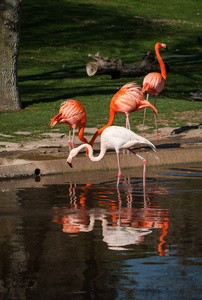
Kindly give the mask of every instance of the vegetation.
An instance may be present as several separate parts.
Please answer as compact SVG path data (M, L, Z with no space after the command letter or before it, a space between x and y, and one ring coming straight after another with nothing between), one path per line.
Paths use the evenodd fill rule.
M183 10L181 1L170 0L169 2L164 0L152 2L148 0L144 1L130 0L79 0L75 1L61 0L34 1L28 0L23 2L21 14L21 37L19 63L19 83L23 109L16 112L4 112L0 113L1 125L1 133L12 136L9 141L13 141L24 139L29 137L14 134L18 131L31 131L29 138L39 138L43 132L50 132L49 120L57 114L62 101L68 99L76 99L85 107L87 115L87 127L100 127L107 122L109 115L109 108L110 100L122 85L133 80L142 85L143 78L127 78L112 80L108 76L94 77L88 77L85 69L89 53L94 54L99 51L101 56L123 60L127 64L138 64L142 59L142 55L149 51L154 51L155 42L162 42L167 44L169 51L161 50L162 57L167 60L170 65L170 71L167 76L166 86L158 98L157 107L159 114L159 126L173 126L177 127L186 125L188 120L179 116L188 111L201 111L201 102L191 101L190 94L201 87L202 77L201 63L202 57L196 58L201 55L201 26L201 11L202 5L200 0L183 0ZM133 131L138 132L136 126L142 123L143 111L131 115L130 119ZM146 124L154 130L153 112L148 109ZM117 114L114 124L125 125L125 115ZM67 132L68 128L64 125L57 125L60 132ZM193 115L192 123L198 122ZM150 96L150 101L154 103L154 97ZM3 141L9 137L0 137Z

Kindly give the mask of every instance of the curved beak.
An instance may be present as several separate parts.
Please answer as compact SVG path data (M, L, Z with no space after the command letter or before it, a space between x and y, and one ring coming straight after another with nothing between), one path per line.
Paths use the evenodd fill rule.
M72 168L72 163L71 163L67 161L68 165Z
M150 103L150 105L149 105L153 110L156 114L157 116L158 114L158 112L156 108Z
M68 158L67 161L68 165L72 168L72 162L71 158Z

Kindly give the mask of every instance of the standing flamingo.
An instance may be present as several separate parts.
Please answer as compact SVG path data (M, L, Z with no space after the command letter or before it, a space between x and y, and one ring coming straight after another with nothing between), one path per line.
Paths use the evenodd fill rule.
M85 143L89 142L84 138L83 134L85 126L87 121L85 109L84 108L78 101L69 99L61 103L61 104L59 112L50 122L51 129L56 124L64 123L68 124L70 128L69 133L69 152L71 149L71 144L74 149L75 143L74 145L75 131L76 127L79 127L79 131L78 136L81 141ZM71 128L73 128L73 130L72 143L71 141Z
M104 130L101 136L101 147L100 153L97 157L93 156L93 149L91 145L87 144L82 144L76 148L72 149L67 159L67 163L72 167L71 163L73 158L77 155L82 148L88 148L89 152L89 158L93 161L99 161L103 158L105 154L108 149L115 149L117 154L118 170L118 174L117 187L118 189L119 181L121 176L121 172L120 161L119 153L121 149L128 149L143 161L144 166L143 171L143 187L145 187L145 179L146 165L147 161L143 157L136 153L130 148L138 144L144 144L149 145L155 152L155 146L149 141L143 137L136 134L130 130L126 128L118 126L110 126Z
M164 48L167 50L167 48L166 44L158 43L156 43L155 48L156 55L160 66L161 72L161 73L156 72L152 72L146 75L143 81L143 86L142 91L147 93L147 101L149 97L149 95L155 95L155 98L154 107L156 107L156 103L158 94L163 90L165 84L166 78L166 69L163 61L159 53L159 49ZM144 125L146 114L146 109L145 107L144 115L142 131L142 135L143 133ZM157 135L157 137L159 137L157 125L156 115L154 113L156 127Z
M115 115L117 112L124 113L125 113L126 117L126 128L130 129L129 115L132 111L133 112L137 111L146 107L150 107L155 111L153 112L157 113L157 111L155 107L150 103L148 101L144 100L144 96L141 87L134 82L130 82L126 84L113 96L113 97L110 104L110 115L108 123L103 127L98 130L94 135L89 143L92 146L94 142L98 135L102 133L104 129L112 125L114 120Z

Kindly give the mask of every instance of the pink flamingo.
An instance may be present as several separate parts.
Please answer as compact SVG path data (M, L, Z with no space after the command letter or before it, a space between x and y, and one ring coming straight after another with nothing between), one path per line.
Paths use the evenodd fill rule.
M155 98L154 107L156 107L156 103L158 94L163 90L165 84L166 78L166 69L163 61L159 53L159 49L164 48L167 50L167 46L164 44L160 43L156 43L155 48L156 55L160 66L161 72L161 73L156 72L152 72L146 75L143 81L143 86L142 91L147 93L147 100L148 102L149 95L155 95ZM158 134L156 115L154 114L155 121L157 134L157 137L162 137ZM142 131L142 135L143 133L144 125L146 114L146 109L145 107L144 115Z
M87 144L83 144L71 150L69 155L67 159L67 163L72 167L72 160L79 152L83 148L87 148L89 152L89 158L93 161L99 161L103 158L105 154L108 149L113 149L117 152L118 174L117 187L118 189L119 181L121 176L121 172L120 161L119 153L121 149L128 149L143 161L144 166L143 171L143 186L145 189L145 180L146 164L147 162L145 158L136 153L130 148L138 144L144 144L150 146L155 152L155 146L149 141L143 137L136 134L132 131L126 128L118 126L110 126L105 129L102 133L101 138L101 144L100 154L96 158L93 154L93 149L91 145Z
M125 113L126 117L126 128L130 129L129 114L136 111L140 110L146 107L151 107L157 115L157 111L156 109L152 104L145 100L144 101L144 96L141 87L134 82L130 82L126 84L113 96L113 97L110 104L110 115L108 123L103 127L98 130L94 135L89 143L92 146L94 142L98 135L102 133L104 129L112 125L114 120L115 114L119 112L120 113Z
M88 142L84 137L83 135L85 126L87 121L85 109L84 108L78 101L69 99L61 103L60 109L58 114L54 117L52 119L50 122L51 129L56 124L64 123L68 124L70 128L69 133L69 152L71 149L71 144L74 149L75 144L74 143L75 135L75 131L76 127L79 127L79 131L78 136L81 141L85 143L89 143ZM72 143L71 141L71 128L73 128L73 130Z

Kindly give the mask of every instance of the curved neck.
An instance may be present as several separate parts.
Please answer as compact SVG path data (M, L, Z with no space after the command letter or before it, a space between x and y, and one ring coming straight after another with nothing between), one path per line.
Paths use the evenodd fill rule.
M77 148L77 155L79 151L84 148L88 148L89 152L88 154L90 159L92 160L90 161L100 161L104 156L106 152L106 148L102 146L102 143L101 146L100 152L98 156L94 156L93 153L93 149L91 145L87 144L83 144L78 147Z
M81 141L85 143L89 143L88 142L86 139L86 137L85 139L83 135L84 131L84 127L80 127L79 130L78 136Z
M115 114L114 110L112 109L110 109L110 114L108 123L103 127L97 130L97 131L94 135L89 143L91 146L95 143L94 142L98 135L100 135L104 130L106 128L112 125L114 120Z
M158 61L160 66L161 72L162 77L166 80L166 70L165 65L159 53L159 47L157 47L159 46L155 47L155 50Z
M59 120L62 114L60 113L58 114L52 118L49 124L50 124L51 128L55 125L57 124L58 118Z

